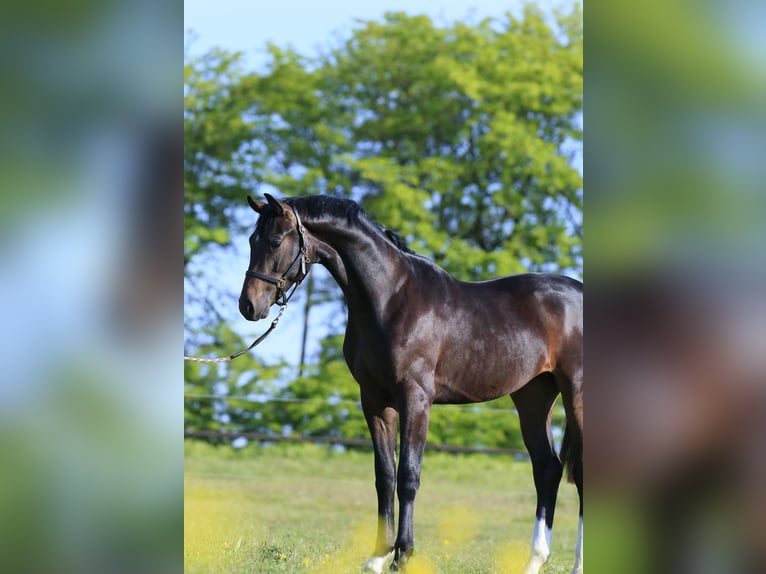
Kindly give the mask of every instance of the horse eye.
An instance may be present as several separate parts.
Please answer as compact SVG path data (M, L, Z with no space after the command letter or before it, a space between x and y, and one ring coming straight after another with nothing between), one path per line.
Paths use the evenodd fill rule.
M271 240L270 243L270 247L274 249L278 248L281 245L282 241L280 240Z

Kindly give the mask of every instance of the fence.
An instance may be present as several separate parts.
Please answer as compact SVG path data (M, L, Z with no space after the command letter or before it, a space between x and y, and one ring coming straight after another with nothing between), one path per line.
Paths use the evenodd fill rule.
M283 442L306 443L340 445L345 447L360 448L372 448L372 442L368 440L354 439L349 439L341 437L323 436L294 436L272 435L263 433L206 431L184 430L184 436L189 438L218 439L226 441L232 441L238 438L261 442ZM453 453L475 453L509 455L519 458L528 458L528 454L525 450L514 449L473 447L426 443L425 450Z
M184 437L212 441L231 442L237 439L267 443L272 442L312 443L334 445L350 448L372 448L371 440L324 435L299 435L268 432L251 432L244 430L211 430L185 429ZM271 403L319 403L335 407L343 405L352 405L359 407L359 401L335 399L320 399L265 397L257 397L241 395L185 394L185 400L236 401L248 401L260 405ZM493 447L427 443L425 449L450 453L477 453L512 456L518 458L528 458L527 452L522 449ZM478 413L504 414L511 415L515 414L515 409L496 408L483 410L473 405L446 405L438 407Z

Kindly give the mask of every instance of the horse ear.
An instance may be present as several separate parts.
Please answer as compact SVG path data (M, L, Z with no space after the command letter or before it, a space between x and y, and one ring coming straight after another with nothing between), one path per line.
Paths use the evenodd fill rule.
M278 201L274 197L267 193L264 194L264 195L268 202L268 204L274 213L278 216L282 216L284 213L284 206Z
M267 203L260 201L255 201L252 197L248 195L247 198L248 203L252 209L258 213L262 213L267 206Z

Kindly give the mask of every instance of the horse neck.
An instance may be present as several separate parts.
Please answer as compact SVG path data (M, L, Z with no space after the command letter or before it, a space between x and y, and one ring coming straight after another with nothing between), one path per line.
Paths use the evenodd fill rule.
M365 222L350 226L344 222L317 222L305 221L305 225L310 232L335 250L341 261L335 261L331 258L323 262L344 292L350 311L365 306L371 306L376 312L376 316L381 316L386 304L392 295L398 291L407 273L403 255L399 249Z

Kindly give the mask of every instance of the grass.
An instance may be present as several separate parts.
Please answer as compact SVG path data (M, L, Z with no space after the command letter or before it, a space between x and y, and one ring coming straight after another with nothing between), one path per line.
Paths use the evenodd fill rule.
M190 574L297 572L305 574L358 572L373 546L376 526L376 503L371 452L334 452L325 446L303 445L248 446L238 451L228 446L215 447L201 442L187 441L185 447L185 540L184 545L185 573ZM535 500L530 463L505 457L481 455L452 455L426 451L415 513L416 552L408 570L412 574L441 573L454 574L520 572L527 558L534 518ZM577 496L573 486L562 482L550 558L542 572L546 574L570 572L577 529Z

